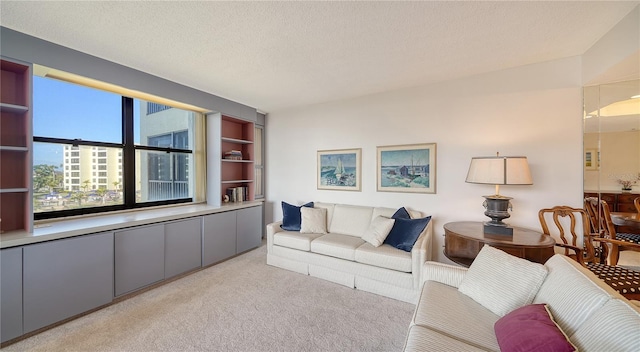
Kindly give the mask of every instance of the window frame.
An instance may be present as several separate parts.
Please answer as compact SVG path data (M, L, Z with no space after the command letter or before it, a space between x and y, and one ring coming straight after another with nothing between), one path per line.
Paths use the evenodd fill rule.
M77 139L57 138L33 135L32 142L63 144L75 146L103 147L119 149L122 154L122 180L123 204L109 205L63 210L39 212L33 212L34 220L40 220L82 215L89 214L105 213L117 211L193 202L193 197L140 202L136 202L136 161L136 152L140 150L159 152L194 154L192 149L171 148L136 145L134 141L134 98L121 95L122 127L122 143L103 142ZM88 89L96 88L84 86Z

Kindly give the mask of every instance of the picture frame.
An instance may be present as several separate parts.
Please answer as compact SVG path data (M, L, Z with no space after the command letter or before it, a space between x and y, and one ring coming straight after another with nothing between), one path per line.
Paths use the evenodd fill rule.
M317 190L324 190L361 191L361 148L355 149L323 150L317 150Z
M427 143L423 144L418 144L387 146L377 146L377 191L382 192L430 193L436 193L436 143Z
M590 171L598 170L599 168L599 152L595 149L585 149L584 154L584 158L583 162L585 170Z

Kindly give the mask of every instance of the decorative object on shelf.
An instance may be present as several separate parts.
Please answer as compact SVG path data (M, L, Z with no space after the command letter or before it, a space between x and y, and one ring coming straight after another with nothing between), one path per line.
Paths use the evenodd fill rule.
M322 190L336 190L361 191L361 149L328 150L319 150L317 153L317 189Z
M510 200L514 198L499 195L499 185L533 185L527 158L523 156L499 156L498 152L495 157L473 157L467 175L466 182L470 183L487 184L491 184L495 185L495 195L483 196L486 200L483 204L486 210L484 214L493 220L485 223L484 232L489 234L508 235L513 235L513 229L501 220L511 217L508 210L512 208Z
M436 193L436 143L428 143L426 144L400 145L392 146L377 146L377 191L420 193Z
M598 149L586 149L584 152L584 159L583 161L585 170L590 171L597 170L599 169L600 159L600 153L596 150Z
M230 151L224 153L224 159L231 160L243 160L242 151L238 150L230 150Z
M622 191L625 192L629 192L631 191L633 186L637 184L637 183L640 179L640 173L636 174L637 175L630 174L615 176L613 177L616 177L616 182L622 186Z

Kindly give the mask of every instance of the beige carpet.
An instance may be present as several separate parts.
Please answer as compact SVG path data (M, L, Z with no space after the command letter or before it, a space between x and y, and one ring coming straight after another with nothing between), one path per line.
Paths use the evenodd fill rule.
M1 351L400 351L413 313L414 305L352 289L322 280L266 265L266 246L257 249L225 262L188 276L6 347Z

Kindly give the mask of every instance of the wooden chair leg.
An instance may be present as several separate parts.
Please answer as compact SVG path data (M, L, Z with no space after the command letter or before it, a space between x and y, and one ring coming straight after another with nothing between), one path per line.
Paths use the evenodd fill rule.
M611 252L609 258L609 265L616 266L618 262L619 258L619 246L615 244L613 244L611 250Z

